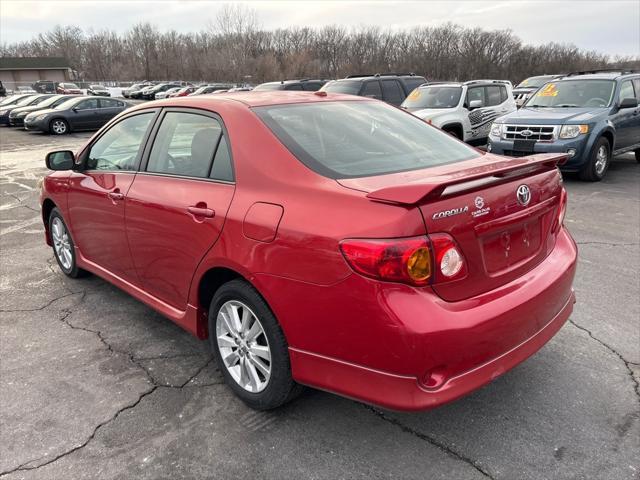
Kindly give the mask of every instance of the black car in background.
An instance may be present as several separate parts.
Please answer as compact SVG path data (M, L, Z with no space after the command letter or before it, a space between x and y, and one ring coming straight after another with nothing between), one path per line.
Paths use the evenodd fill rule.
M51 95L34 94L36 95L27 95L14 104L4 105L0 106L0 125L9 125L9 116L12 111L17 108L35 105L49 97Z
M99 96L110 97L111 95L109 91L105 86L97 84L91 84L87 89L87 95L95 96Z
M3 85L1 80L0 83L0 97L5 97L6 95L6 89Z
M129 87L122 90L122 96L125 98L137 98L141 90L149 86L154 85L150 82L142 82L140 83L136 83Z
M152 88L148 88L143 91L140 97L146 100L154 100L157 93L166 91L170 89L183 87L181 84L173 83L163 83L156 85Z
M30 113L46 109L54 108L63 102L69 100L70 96L66 95L55 94L49 96L43 100L31 106L17 107L11 110L9 114L9 126L23 126L25 117Z
M39 93L48 93L55 94L57 86L56 82L47 80L38 80L31 86L35 91Z
M187 96L195 96L199 95L212 93L216 91L224 90L228 90L234 86L231 84L225 84L219 83L221 84L215 84L203 85L199 87L194 91Z
M115 116L130 106L122 101L110 98L92 97L80 97L71 98L52 109L41 110L29 114L25 117L24 124L26 130L38 130L57 135L62 135L73 131L88 130L96 130L100 128Z
M261 84L255 87L252 91L274 91L278 90L309 91L317 91L327 83L327 80L319 79L302 79L298 80L285 80L277 82L269 82Z
M416 75L412 73L386 73L388 74L362 75L351 75L345 78L332 81L323 86L322 91L333 93L341 93L367 97L382 100L393 105L399 106L409 94L409 93L422 84L428 83L425 77Z

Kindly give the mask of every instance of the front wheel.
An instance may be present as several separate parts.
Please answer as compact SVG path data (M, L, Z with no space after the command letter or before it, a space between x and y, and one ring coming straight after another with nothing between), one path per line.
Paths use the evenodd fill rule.
M55 119L51 121L49 128L51 134L58 135L62 135L68 133L69 129L69 125L65 120L61 119Z
M59 210L54 208L49 217L49 233L51 242L53 246L54 255L59 266L64 274L72 278L77 278L85 275L86 271L82 270L77 265L74 244L70 234Z
M611 158L611 152L609 143L606 138L600 138L596 143L591 153L590 159L579 173L579 175L582 180L594 182L597 181L601 181L604 177L609 166Z
M292 379L287 341L275 317L266 303L254 288L243 280L233 280L220 287L212 300L209 312L209 336L212 349L226 382L236 395L250 407L259 410L266 410L276 408L293 399L303 388Z

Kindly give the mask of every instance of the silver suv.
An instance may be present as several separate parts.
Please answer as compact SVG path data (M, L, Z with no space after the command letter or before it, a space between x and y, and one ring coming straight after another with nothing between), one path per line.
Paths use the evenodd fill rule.
M513 97L511 82L504 80L474 80L462 83L432 83L418 87L405 99L401 106L415 115L468 143L480 145L486 143L489 134L491 123L499 117L516 110L516 105Z

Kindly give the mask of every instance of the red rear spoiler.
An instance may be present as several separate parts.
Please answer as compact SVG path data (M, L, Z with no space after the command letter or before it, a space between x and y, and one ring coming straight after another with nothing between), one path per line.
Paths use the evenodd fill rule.
M452 170L448 173L437 175L424 181L404 184L381 188L368 193L366 197L373 200L399 204L413 205L429 198L438 198L447 187L490 177L503 177L516 176L551 169L567 160L567 154L536 154L530 156L518 158L501 160L465 168Z

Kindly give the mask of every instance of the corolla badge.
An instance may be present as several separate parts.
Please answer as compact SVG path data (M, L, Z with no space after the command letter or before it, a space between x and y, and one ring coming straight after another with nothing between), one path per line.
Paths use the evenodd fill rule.
M516 194L519 205L526 206L530 203L531 197L531 193L529 187L525 184L521 184L517 189Z

